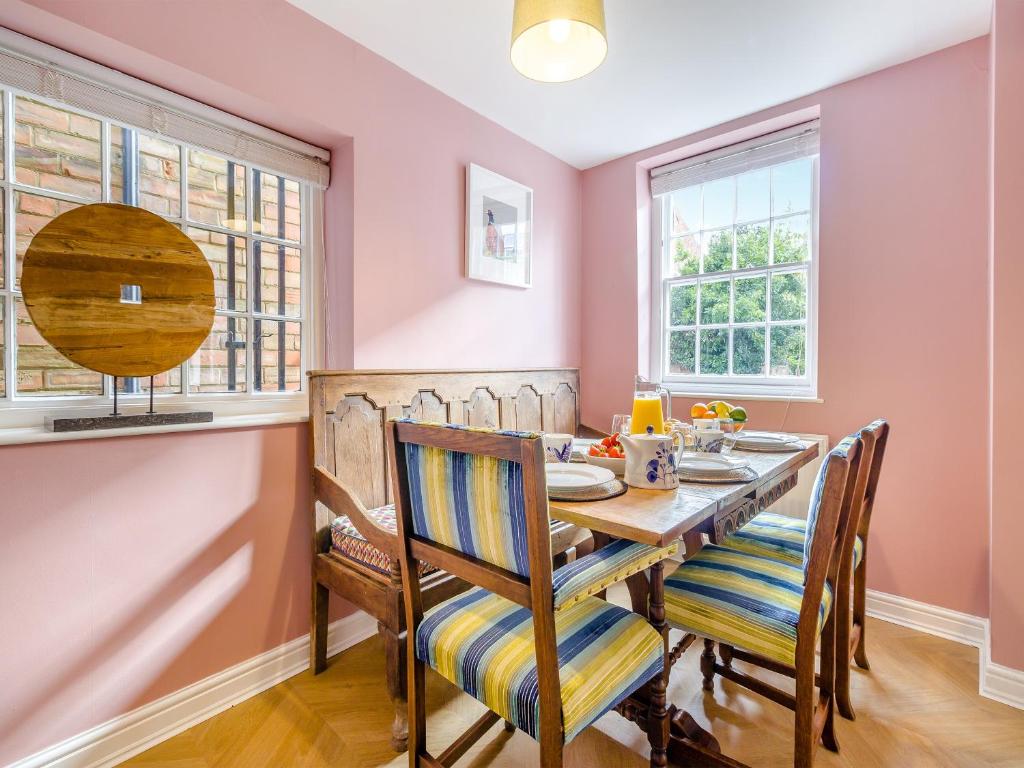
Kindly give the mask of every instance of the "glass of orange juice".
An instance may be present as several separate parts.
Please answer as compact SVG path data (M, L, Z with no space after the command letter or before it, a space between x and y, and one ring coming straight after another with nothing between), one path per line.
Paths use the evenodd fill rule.
M630 424L630 434L645 434L648 426L653 427L654 433L659 434L663 432L665 420L662 404L662 399L658 394L637 392L634 397L633 407Z

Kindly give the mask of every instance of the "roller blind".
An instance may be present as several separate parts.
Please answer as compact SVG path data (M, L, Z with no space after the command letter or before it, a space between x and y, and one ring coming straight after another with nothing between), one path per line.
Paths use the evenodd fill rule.
M697 184L819 153L819 120L814 120L764 136L653 169L650 174L652 195L662 195Z
M323 150L243 120L64 52L5 31L0 40L0 86L5 85L159 135L208 150L325 188L329 182L329 153Z

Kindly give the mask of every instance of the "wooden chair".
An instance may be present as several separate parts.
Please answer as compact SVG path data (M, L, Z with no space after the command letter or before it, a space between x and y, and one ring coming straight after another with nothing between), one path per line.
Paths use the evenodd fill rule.
M542 767L562 766L563 745L636 689L650 682L655 701L650 718L651 765L666 765L669 724L664 702L669 667L666 630L658 631L639 615L590 595L647 565L652 568L652 595L659 601L663 582L661 560L678 549L626 544L647 554L626 567L598 551L568 566L570 578L552 572L547 496L542 443L537 433L481 431L402 420L389 424L388 443L396 503L408 638L409 766L450 766L501 718L539 740ZM490 709L457 740L435 758L426 750L425 669L428 665ZM478 587L427 610L423 604L421 564L432 563Z
M579 374L576 368L496 371L315 371L310 374L310 435L313 490L313 564L311 666L315 674L326 669L329 600L332 592L376 618L385 649L387 690L395 706L391 744L397 752L406 750L405 621L395 519L385 451L385 426L389 418L409 417L463 423L475 426L530 429L577 434L579 430L578 405ZM467 583L433 567L424 566L421 575L422 602L426 609L470 588ZM584 554L592 545L588 533L568 524L554 523L551 530L551 547L559 564L573 558L576 546Z
M884 420L876 420L859 431L862 444L857 475L854 483L849 511L840 548L840 565L837 594L848 596L836 601L837 643L836 698L837 708L841 715L851 720L856 719L850 693L850 664L853 657L862 668L868 668L864 647L864 613L866 584L866 551L870 518L890 425ZM724 546L766 557L776 558L793 565L801 565L806 539L807 521L765 511L720 543ZM851 587L853 591L853 612L850 603Z
M819 737L828 749L839 751L834 729L836 622L833 595L843 596L838 589L840 551L850 514L860 458L861 438L848 436L826 455L817 477L809 510L807 543L800 566L718 545L708 545L687 560L666 580L666 615L671 626L705 638L702 665L705 690L711 691L716 673L795 711L794 764L798 768L810 767ZM795 695L732 668L732 659L740 659L796 679ZM821 651L820 674L815 678L815 660L819 637ZM715 643L719 643L722 661L716 660ZM815 683L820 690L815 701Z

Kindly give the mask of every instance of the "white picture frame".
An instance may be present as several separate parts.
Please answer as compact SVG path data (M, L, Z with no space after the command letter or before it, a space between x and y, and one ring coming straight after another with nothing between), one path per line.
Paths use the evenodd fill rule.
M472 163L467 166L466 179L466 223L465 266L467 278L523 288L530 288L532 284L532 233L533 189Z

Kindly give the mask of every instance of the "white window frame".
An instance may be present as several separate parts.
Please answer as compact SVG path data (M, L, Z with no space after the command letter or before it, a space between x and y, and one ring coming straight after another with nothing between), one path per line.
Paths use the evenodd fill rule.
M793 272L796 264L771 265L673 277L667 276L671 255L671 221L666 212L671 203L671 193L654 196L652 200L650 350L651 371L655 379L679 396L817 400L819 257L819 156L815 153L813 157L810 222L810 262L807 266L807 298L805 375L801 377L780 377L748 375L683 375L670 373L667 368L669 329L664 322L671 286L728 279L766 275L766 322L732 323L736 292L731 291L729 324L697 324L695 350L699 360L700 329L779 326L788 324L783 321L771 321L771 273ZM717 177L724 178L737 174L732 170ZM770 340L766 334L766 356L770 350ZM700 304L698 299L696 310L699 321ZM755 145L764 139L750 142ZM712 176L703 183L715 180Z
M249 160L108 117L0 82L3 99L3 130L4 176L0 183L4 211L3 256L0 265L8 278L0 289L0 307L3 313L3 358L4 396L0 398L0 444L52 439L94 438L129 433L145 433L305 421L308 417L308 371L323 366L323 338L319 331L323 323L323 187ZM76 415L99 415L111 412L113 398L112 377L103 375L101 395L18 395L16 386L17 330L15 300L22 295L15 285L16 255L16 228L12 215L16 191L79 204L110 201L110 126L120 126L179 145L181 203L179 217L161 217L186 231L190 226L245 239L247 287L254 285L253 241L258 240L299 250L302 259L300 315L292 318L256 312L251 289L246 291L246 308L239 311L216 310L218 315L232 315L246 320L245 392L189 393L188 360L181 364L182 393L153 395L157 407L213 411L214 423L203 425L176 425L165 428L135 428L54 434L42 431L44 417L72 409ZM101 121L101 200L92 200L15 181L15 102L19 96ZM245 232L188 220L188 151L192 149L229 160L246 168L246 228ZM302 335L299 391L253 391L253 318L271 321L299 322ZM252 232L254 170L299 183L301 240L297 242ZM254 140L265 142L275 134L240 119L205 108L225 124L239 131L250 130ZM129 414L148 408L149 393L130 394L118 393L118 408ZM55 49L5 33L0 44L16 38L18 54L27 48L36 56ZM125 75L82 61L82 71L94 81L109 71L111 81L123 81ZM295 140L280 136L282 146L299 146ZM138 90L166 93L140 82ZM188 101L167 93L170 102L183 103ZM60 51L62 64L73 57Z

